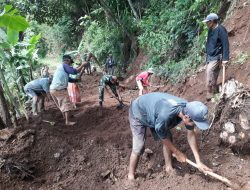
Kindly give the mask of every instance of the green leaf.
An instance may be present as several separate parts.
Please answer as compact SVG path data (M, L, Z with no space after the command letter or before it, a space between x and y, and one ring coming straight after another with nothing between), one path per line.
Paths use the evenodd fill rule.
M5 10L3 10L0 14L0 16L3 16L5 14Z
M6 13L10 11L11 10L13 6L11 5L5 5L4 9Z
M9 42L13 45L14 45L18 42L19 32L15 30L13 30L10 28L7 29L7 34L8 42Z
M27 65L21 65L16 68L18 70L29 68L30 66L26 64Z
M6 42L7 40L7 35L5 31L0 28L0 41Z
M20 16L13 15L9 14L5 14L1 16L0 17L0 27L12 28L10 29L14 30L19 31L24 31L29 25L29 24L24 17Z

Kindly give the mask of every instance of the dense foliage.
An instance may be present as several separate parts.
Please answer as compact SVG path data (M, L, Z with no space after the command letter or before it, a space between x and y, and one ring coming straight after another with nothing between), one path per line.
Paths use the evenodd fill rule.
M76 54L80 54L82 58L91 51L99 61L97 63L101 66L105 61L108 54L112 53L117 64L116 70L116 74L120 75L124 73L129 69L129 65L137 55L139 51L145 51L149 59L148 63L143 67L153 67L157 72L157 74L173 82L178 82L182 80L196 69L198 65L203 62L205 38L206 38L206 28L202 21L209 12L218 12L226 0L221 1L211 0L105 0L84 0L80 1L74 0L46 0L42 1L24 0L7 0L5 1L0 1L1 12L0 17L0 60L1 64L0 73L1 81L3 81L5 94L9 102L9 106L14 116L16 111L21 115L24 100L23 87L25 84L34 78L39 77L34 71L40 66L41 59L45 58L48 54L52 57L59 57L66 52L73 52Z

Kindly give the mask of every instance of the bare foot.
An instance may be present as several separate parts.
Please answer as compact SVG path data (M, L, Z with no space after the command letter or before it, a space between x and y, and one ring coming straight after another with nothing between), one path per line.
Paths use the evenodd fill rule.
M135 180L135 176L131 174L128 174L128 180L132 181Z
M135 180L126 180L125 182L124 180L123 188L126 190L134 190L138 189L139 186L139 182Z
M66 125L69 126L73 126L77 123L75 122L67 122Z
M167 176L171 176L176 174L176 171L171 167L166 167L166 171L165 169Z

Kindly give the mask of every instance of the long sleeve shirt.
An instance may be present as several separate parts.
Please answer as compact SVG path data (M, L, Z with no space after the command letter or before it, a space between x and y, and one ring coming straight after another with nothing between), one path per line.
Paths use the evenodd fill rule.
M218 60L228 61L229 59L229 45L228 34L226 30L222 25L218 25L217 27L213 29L209 29L208 34L207 43L206 41L206 46L207 62Z

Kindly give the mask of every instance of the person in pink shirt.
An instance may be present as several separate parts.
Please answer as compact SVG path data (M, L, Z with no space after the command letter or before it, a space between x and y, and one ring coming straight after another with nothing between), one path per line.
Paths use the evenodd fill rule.
M137 85L139 89L139 96L141 96L143 94L148 93L148 88L146 87L150 86L149 79L152 74L154 74L153 70L154 69L150 68L148 70L143 72L139 74L136 78Z

